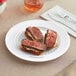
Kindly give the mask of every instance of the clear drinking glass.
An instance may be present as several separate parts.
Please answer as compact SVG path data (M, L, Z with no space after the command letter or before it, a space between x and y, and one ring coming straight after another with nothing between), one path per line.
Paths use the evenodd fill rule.
M24 0L24 5L25 9L31 12L35 12L42 8L43 4L43 0Z

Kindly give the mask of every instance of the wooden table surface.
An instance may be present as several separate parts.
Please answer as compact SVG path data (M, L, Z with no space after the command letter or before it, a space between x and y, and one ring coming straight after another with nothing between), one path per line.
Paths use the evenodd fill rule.
M35 13L30 13L26 12L23 8L24 4L23 6L23 0L8 0L7 4L7 8L5 10L0 16L0 76L52 76L58 73L59 72L75 60L76 60L76 38L74 38L71 36L70 35L71 41L71 43L69 48L67 52L62 56L54 60L42 63L36 63L24 61L17 58L10 53L7 49L5 43L5 38L6 34L11 27L18 23L22 21L24 21L32 19L42 19L39 16L46 11L56 5L59 5L63 7L69 11L74 14L76 14L76 0L45 0L44 5L42 9Z

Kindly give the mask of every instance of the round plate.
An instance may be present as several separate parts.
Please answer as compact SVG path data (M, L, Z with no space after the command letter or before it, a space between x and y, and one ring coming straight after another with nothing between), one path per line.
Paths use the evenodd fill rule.
M6 36L5 41L7 47L10 52L17 57L21 59L35 62L42 62L51 60L55 59L59 57L65 53L69 47L70 43L70 38L68 34L67 33L64 28L60 27L60 25L56 25L51 22L42 20L28 20L30 21L25 21L17 24L9 30ZM47 50L42 54L38 56L30 54L31 53L23 52L20 48L22 38L23 39L25 39L24 32L27 27L29 27L30 26L35 26L39 28L40 28L41 32L42 30L43 35L46 33L47 29L51 29L57 32L58 36L57 44L58 46L52 49L48 50Z

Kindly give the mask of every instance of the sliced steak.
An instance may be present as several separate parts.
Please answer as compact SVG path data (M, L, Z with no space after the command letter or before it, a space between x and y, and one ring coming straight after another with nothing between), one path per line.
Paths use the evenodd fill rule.
M44 43L48 49L53 48L56 42L57 36L57 32L56 32L52 30L50 30L48 29L46 34L45 35Z
M39 28L35 27L30 27L26 28L25 34L27 37L28 38L32 40L41 41L43 40L43 36L42 33Z
M35 39L35 41L23 39L21 42L21 49L25 51L29 52L35 55L40 55L45 49L46 51L46 46L45 45L40 43L41 42L37 42Z

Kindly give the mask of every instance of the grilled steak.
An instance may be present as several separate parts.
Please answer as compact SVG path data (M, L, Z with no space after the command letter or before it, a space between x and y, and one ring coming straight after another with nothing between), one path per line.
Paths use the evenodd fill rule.
M39 28L35 27L29 27L27 28L26 29L25 34L27 38L32 39L30 40L42 41L43 40L43 36Z
M21 42L21 49L25 51L29 52L35 55L40 55L45 49L46 51L46 46L45 45L40 43L41 42L37 42L35 39L34 41L30 40L23 39Z
M56 42L57 36L57 32L56 32L52 30L50 30L48 29L46 34L45 35L44 44L46 44L46 46L48 49L53 48Z

